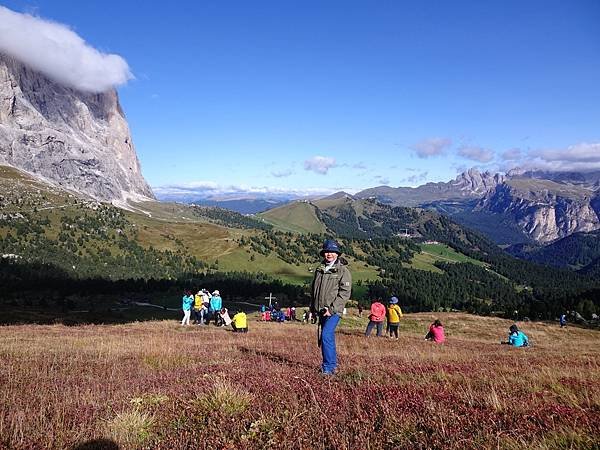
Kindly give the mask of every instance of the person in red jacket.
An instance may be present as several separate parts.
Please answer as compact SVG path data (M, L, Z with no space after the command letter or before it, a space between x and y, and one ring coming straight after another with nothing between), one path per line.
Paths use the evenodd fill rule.
M444 329L441 322L436 319L430 326L429 331L426 335L424 339L433 341L437 343L444 343L445 339Z
M383 324L384 320L386 316L386 307L377 299L372 302L369 316L369 321L364 335L368 337L375 326L377 327L377 331L376 336L382 336Z

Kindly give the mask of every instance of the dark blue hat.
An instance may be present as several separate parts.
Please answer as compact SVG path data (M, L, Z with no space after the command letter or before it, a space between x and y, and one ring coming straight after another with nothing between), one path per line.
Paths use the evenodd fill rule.
M392 304L397 304L398 302L398 298L394 296L393 295L390 299L389 303Z
M337 253L338 255L341 254L340 248L339 247L336 241L331 239L326 239L323 244L322 250L320 251L320 255L322 256L327 252Z

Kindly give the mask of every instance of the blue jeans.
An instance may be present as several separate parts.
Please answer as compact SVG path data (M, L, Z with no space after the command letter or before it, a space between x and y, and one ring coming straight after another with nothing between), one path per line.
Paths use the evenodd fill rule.
M335 338L335 330L341 318L339 315L335 314L328 317L323 317L322 332L321 333L322 347L321 345L323 359L322 370L323 373L333 373L337 366L337 358Z
M379 322L369 321L365 332L365 336L370 336L372 330L375 326L377 327L377 331L376 335L378 336L382 336L383 322Z

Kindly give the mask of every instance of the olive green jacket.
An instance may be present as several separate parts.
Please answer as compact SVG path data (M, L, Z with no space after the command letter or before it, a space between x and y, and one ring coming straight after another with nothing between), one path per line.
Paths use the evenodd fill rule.
M327 306L331 314L335 314L342 315L346 302L350 299L351 293L352 277L347 265L347 261L342 258L338 258L336 262L329 271L325 271L325 263L316 269L311 289L312 295L311 310L316 313Z

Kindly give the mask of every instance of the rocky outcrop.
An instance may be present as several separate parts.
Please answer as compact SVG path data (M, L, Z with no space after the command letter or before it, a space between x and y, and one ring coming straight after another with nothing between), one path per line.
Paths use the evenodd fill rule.
M468 196L480 196L494 189L505 180L505 176L499 173L493 174L488 171L481 173L476 168L472 168L457 176L455 180L452 182L452 186L459 191L466 194Z
M600 229L600 203L594 192L587 189L576 188L571 185L565 185L547 180L529 180L525 181L521 180L510 180L498 186L481 200L475 209L477 210L510 215L518 226L530 237L534 240L541 243L549 243L577 232L588 232Z
M114 90L98 94L85 93L61 85L30 69L13 58L0 54L0 164L7 164L29 172L61 186L90 196L98 200L119 202L131 198L155 198L143 175L132 141L128 125Z

